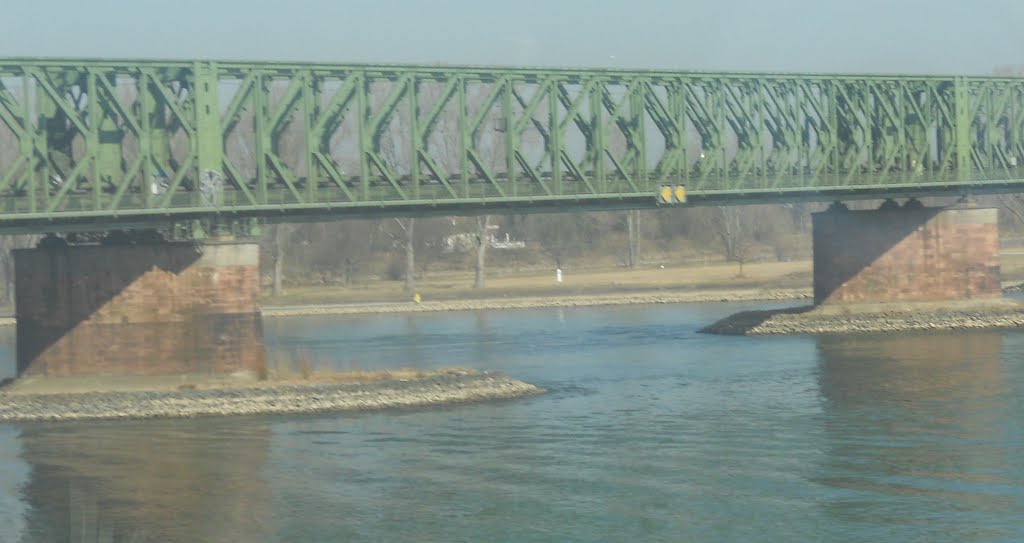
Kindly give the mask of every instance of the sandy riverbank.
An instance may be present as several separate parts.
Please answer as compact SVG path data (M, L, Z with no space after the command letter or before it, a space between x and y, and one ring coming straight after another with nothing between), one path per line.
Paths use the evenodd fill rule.
M25 421L57 421L160 418L241 415L275 415L410 408L510 399L543 393L541 388L495 373L480 373L469 371L438 371L413 379L387 379L361 382L301 381L265 381L243 385L162 390L128 390L108 392L41 393L6 389L0 392L0 422Z
M805 300L812 298L810 288L744 288L738 289L722 289L596 294L479 298L440 301L343 304L315 304L292 306L264 306L261 313L266 317L280 317L314 315L342 315L482 310L519 309L553 307L577 307L646 304ZM0 326L15 326L15 317L1 317Z
M730 289L726 290L705 290L695 291L628 293L597 295L491 298L443 301L429 301L418 303L365 304L361 305L317 305L282 307L264 307L263 316L278 317L308 315L329 315L387 313L405 313L451 311L517 309L556 307L578 307L641 304L689 303L753 301L803 300L812 298L810 289Z
M1024 327L1024 303L1017 300L977 300L961 302L872 304L844 306L798 307L775 310L741 312L730 316L706 327L700 332L727 335L786 335L819 334L884 333L915 331L947 331L981 329L1003 329Z

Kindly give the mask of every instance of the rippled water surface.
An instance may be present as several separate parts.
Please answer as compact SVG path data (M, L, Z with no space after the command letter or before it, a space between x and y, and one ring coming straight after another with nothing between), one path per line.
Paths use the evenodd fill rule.
M728 338L696 334L697 328L733 311L764 306L716 304L377 316L294 318L266 321L268 348L275 361L305 358L322 367L359 368L464 366L499 370L549 389L544 396L500 403L421 410L305 417L212 419L121 423L0 425L0 541L862 541L995 542L1024 541L1024 333L1011 332L855 337ZM13 338L9 330L0 339L0 368L12 366Z

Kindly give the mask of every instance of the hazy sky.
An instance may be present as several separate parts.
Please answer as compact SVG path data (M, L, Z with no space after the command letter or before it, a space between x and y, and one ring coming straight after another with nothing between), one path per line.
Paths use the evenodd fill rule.
M998 65L1024 64L1024 1L1018 0L444 0L27 0L7 2L0 28L0 56L222 59L562 66L821 72L988 74Z

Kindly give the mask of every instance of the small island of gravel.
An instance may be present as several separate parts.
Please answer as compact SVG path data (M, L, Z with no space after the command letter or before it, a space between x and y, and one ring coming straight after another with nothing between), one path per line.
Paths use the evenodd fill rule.
M274 380L232 383L222 381L196 385L142 389L129 389L102 391L69 387L67 392L60 391L60 387L46 387L9 385L0 390L0 422L29 421L66 421L116 419L181 418L207 416L297 414L406 408L511 399L543 393L542 389L497 373L449 369L429 372L405 370L365 373L319 374L302 379Z
M773 310L749 311L734 314L702 329L702 333L729 335L775 335L876 333L984 329L1003 329L1024 327L1024 304L1019 300L974 300L951 302L887 303L876 304L796 307Z

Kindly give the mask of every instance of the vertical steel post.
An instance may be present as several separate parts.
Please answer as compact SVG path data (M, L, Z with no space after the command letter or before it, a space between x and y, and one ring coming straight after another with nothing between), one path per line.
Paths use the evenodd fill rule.
M262 73L255 76L252 99L254 132L254 158L256 162L257 192L259 202L266 204L279 202L271 202L268 187L268 170L267 153L270 148L270 130L267 125L268 115L268 84L265 77Z
M22 124L25 132L22 137L22 152L29 156L25 175L29 182L27 186L29 201L29 211L34 213L38 211L37 191L46 191L47 183L46 145L45 136L34 129L34 125L31 110L29 106L32 86L32 77L27 70L22 70ZM43 121L40 117L38 121L39 126L43 128ZM44 157L41 165L38 157Z
M361 193L364 201L369 201L370 166L369 162L370 154L373 149L373 135L370 129L372 119L368 94L370 83L365 71L356 77L358 121L359 155L360 159L359 163L361 180Z
M462 188L462 198L470 198L469 172L470 168L469 161L469 151L472 146L472 138L468 124L468 104L466 82L465 78L461 77L458 86L458 135L460 151L460 180Z
M691 178L692 171L690 163L690 118L689 114L690 102L690 90L691 86L687 80L681 79L678 85L678 101L675 113L677 117L682 137L680 144L682 147L682 162L681 166L682 170L682 181L692 191ZM700 141L699 134L697 140Z
M145 95L149 97L151 117L150 125L151 129L149 151L151 160L159 171L154 173L158 173L169 181L176 173L169 170L171 153L171 138L170 127L167 121L167 107L158 87L164 83L151 74L145 76L148 82L145 86Z
M218 93L218 69L214 62L194 62L193 67L193 89L194 95L197 166L196 189L198 189L199 182L204 176L218 180L223 180L223 166L224 156L223 137L219 110ZM199 191L195 189L194 194L199 198ZM217 195L216 202L220 202L220 195Z
M138 138L139 153L141 157L142 168L141 175L143 180L142 195L146 207L152 206L154 201L154 194L158 177L154 173L157 168L153 161L152 144L152 132L153 98L150 92L147 74L141 70L136 72L136 88L140 119L140 132Z
M646 85L642 85L636 80L630 88L629 106L630 110L630 121L635 159L634 168L637 185L643 190L648 189L649 185L647 161L646 113L644 93L649 92Z
M507 78L505 85L502 107L504 118L505 145L507 178L511 191L510 195L514 197L518 195L515 154L518 146L518 134L516 130L516 124L513 112L513 82L511 78Z
M969 93L967 81L964 77L957 77L954 81L954 85L956 150L956 158L957 180L965 181L970 179L972 167L971 160L971 121Z
M408 133L410 138L409 147L410 156L409 160L410 176L410 182L412 186L412 198L418 201L421 197L421 155L424 149L425 143L421 140L419 123L420 117L418 94L419 90L418 79L414 76L407 81L407 93L409 113L409 126Z
M549 129L550 163L552 179L555 194L560 196L565 194L562 186L561 163L561 139L562 133L559 120L558 108L559 106L557 96L561 89L561 81L555 80L549 88L548 102L550 127Z
M310 71L303 75L302 102L302 120L304 148L304 154L306 173L306 186L307 202L315 202L317 197L318 174L313 153L316 145L313 132L313 119L316 115L315 87L316 83L315 77Z
M101 77L110 77L110 88L116 89L116 76L112 74L90 72L90 79L94 100L90 100L90 105L96 104L90 108L90 115L96 114L96 117L90 117L90 124L92 129L96 134L97 145L95 156L95 169L98 174L93 178L94 190L94 209L100 209L104 185L108 183L112 184L118 181L122 176L122 141L124 137L124 133L115 120L117 106L110 103L117 96L101 96L99 92Z
M30 75L35 79L36 104L40 133L37 139L37 147L39 154L41 175L38 180L38 190L33 192L34 197L37 191L42 201L40 206L38 202L33 201L31 206L34 211L40 209L49 209L51 197L50 180L56 174L53 166L52 147L50 138L54 136L54 129L59 124L58 113L58 107L55 100L44 90L42 79L46 77L44 72L33 70ZM26 71L26 79L30 73ZM73 182L69 178L66 182ZM68 175L67 171L62 175Z
M97 91L98 85L96 81L97 75L91 71L86 72L88 101L87 105L88 117L88 134L84 134L86 141L86 155L83 159L91 160L92 172L91 179L93 202L93 209L100 209L101 189L105 175L101 162L100 141L100 128L102 124L101 106Z
M600 82L591 86L589 100L591 131L592 136L591 145L591 154L593 162L594 176L597 180L598 191L608 192L607 174L605 166L606 155L607 128L603 119L602 91L604 87L604 82ZM583 85L583 90L586 91L586 85Z

